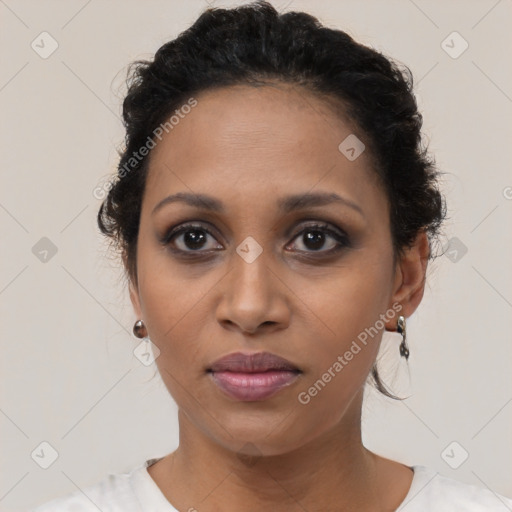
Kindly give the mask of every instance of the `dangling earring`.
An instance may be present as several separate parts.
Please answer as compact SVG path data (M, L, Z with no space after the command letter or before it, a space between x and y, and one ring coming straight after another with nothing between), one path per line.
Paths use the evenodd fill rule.
M404 316L400 315L398 318L397 327L397 332L402 335L402 341L399 348L401 356L408 360L409 356L409 350L406 343L406 324Z
M143 321L139 320L135 322L133 329L133 333L135 337L142 339L147 337L148 335L146 327Z

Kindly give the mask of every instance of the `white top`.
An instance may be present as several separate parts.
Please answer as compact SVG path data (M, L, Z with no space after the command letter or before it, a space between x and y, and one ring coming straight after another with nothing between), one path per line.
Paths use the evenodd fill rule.
M106 478L91 486L45 503L30 511L35 512L105 512L179 512L168 501L146 469L162 457L149 459L129 472L118 474L109 474ZM396 512L512 512L512 500L487 489L463 483L442 476L433 470L426 467L417 465L412 467L414 475L410 489L404 500Z

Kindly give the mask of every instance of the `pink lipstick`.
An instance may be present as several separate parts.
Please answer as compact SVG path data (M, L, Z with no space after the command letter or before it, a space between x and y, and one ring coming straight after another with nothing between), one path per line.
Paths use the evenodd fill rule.
M228 355L216 361L208 370L214 383L228 396L238 401L260 401L271 397L285 387L294 383L302 372L292 363L276 355L266 352L247 354L236 352Z

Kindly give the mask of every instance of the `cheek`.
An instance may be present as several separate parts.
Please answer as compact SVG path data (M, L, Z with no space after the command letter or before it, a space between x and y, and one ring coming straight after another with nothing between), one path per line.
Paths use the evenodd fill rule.
M319 320L318 325L329 340L328 346L342 349L344 345L355 339L364 329L374 325L380 314L387 310L390 291L390 269L386 262L368 264L361 260L353 265L349 265L317 281L313 287L309 284L307 293L303 294L305 304L314 312Z
M160 245L151 233L150 228L146 226L140 233L137 258L141 307L144 317L147 321L152 341L164 345L169 341L182 339L184 325L190 324L190 317L197 315L197 311L201 309L201 302L215 282L205 274L201 277L192 273L193 264L187 265L177 263L166 248ZM166 350L164 346L159 348Z
M208 318L212 317L207 305L208 297L208 280L184 283L180 286L179 280L172 278L167 279L161 274L152 281L148 281L148 285L141 288L141 292L144 296L143 313L147 321L150 338L160 349L161 361L167 361L175 369L194 361L196 368L201 360L199 356L205 348L203 344L209 343L204 334L203 326Z
M370 264L361 262L356 265L348 265L330 277L317 282L317 286L308 288L308 293L303 295L307 307L314 312L314 325L317 335L309 338L314 340L314 358L311 362L310 374L301 389L307 394L304 400L310 402L312 410L331 400L340 405L348 402L359 387L363 385L377 355L384 327L380 317L389 307L388 302L390 271L386 261ZM304 346L304 353L311 353L311 346ZM333 409L333 415L338 413Z
M150 339L158 347L160 354L156 361L163 379L174 387L190 379L192 370L199 374L202 360L201 355L204 350L203 344L209 341L199 334L208 315L206 305L209 291L215 284L214 279L206 276L200 279L192 279L181 268L174 264L164 250L141 250L139 264L139 284L142 314L147 323ZM173 378L179 381L173 385Z
M215 415L211 410L211 385L207 384L205 368L221 351L219 344L222 329L215 324L215 306L213 298L221 283L222 274L218 272L199 272L192 266L177 265L164 251L141 260L140 292L143 299L141 306L144 317L147 321L149 336L160 352L156 360L158 371L167 390L181 409L186 412L198 422L206 425L210 424Z

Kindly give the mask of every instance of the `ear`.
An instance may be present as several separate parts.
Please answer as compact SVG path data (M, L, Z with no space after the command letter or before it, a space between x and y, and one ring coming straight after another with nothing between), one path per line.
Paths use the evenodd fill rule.
M130 298L134 311L136 315L137 319L142 319L142 314L140 305L140 301L138 289L136 285L131 278L129 281L129 292Z
M427 265L430 252L430 248L427 235L425 230L421 230L418 234L412 246L405 251L403 255L397 262L394 282L393 287L394 292L391 298L391 304L399 303L402 307L400 314L407 318L412 315L417 308L423 298L425 283ZM386 322L386 328L392 331L396 330L397 317L395 317Z
M126 274L128 280L129 290L129 294L132 305L135 313L138 319L142 319L142 313L140 305L140 300L137 281L136 283L137 277L130 274L129 268L128 261L126 253L122 253L122 258Z

